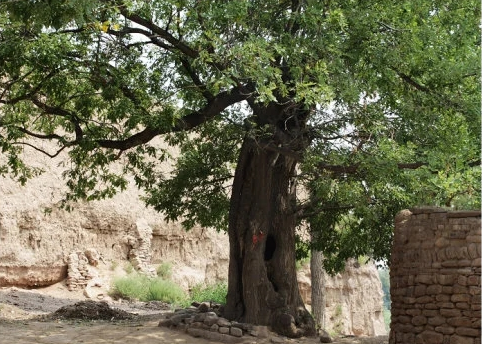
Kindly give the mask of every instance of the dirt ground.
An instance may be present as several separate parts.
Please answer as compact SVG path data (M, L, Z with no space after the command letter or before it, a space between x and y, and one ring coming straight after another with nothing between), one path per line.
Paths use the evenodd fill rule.
M13 287L5 288L0 288L0 344L25 344L38 343L42 344L105 343L121 343L127 341L131 344L170 343L193 344L211 344L218 343L198 338L194 338L184 333L157 326L164 313L171 310L170 305L160 302L134 302L106 299L107 304L92 301L78 304L79 301L86 301L86 297L80 292L69 292L62 282L46 288L31 290L26 290ZM310 344L319 343L319 338L311 338L289 339L272 334L269 338L245 338L245 343L289 343ZM386 337L381 338L339 338L333 343L372 344L384 344L388 342ZM106 315L99 319L98 314Z

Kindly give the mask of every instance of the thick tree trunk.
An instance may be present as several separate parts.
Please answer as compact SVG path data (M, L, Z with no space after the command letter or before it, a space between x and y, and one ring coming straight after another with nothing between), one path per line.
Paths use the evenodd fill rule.
M323 266L323 253L313 248L311 251L310 265L311 275L311 302L312 312L315 322L317 328L324 330L325 326L325 280Z
M276 332L291 337L297 337L315 334L314 320L304 306L298 287L295 263L295 233L296 221L294 208L296 191L294 182L296 163L294 159L261 148L258 141L246 137L242 147L234 179L231 202L229 232L230 244L230 259L227 303L224 315L230 319L254 324L271 326Z

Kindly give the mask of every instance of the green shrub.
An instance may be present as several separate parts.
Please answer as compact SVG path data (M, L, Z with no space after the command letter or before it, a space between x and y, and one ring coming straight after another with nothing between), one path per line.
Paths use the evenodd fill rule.
M306 257L302 258L298 260L296 260L296 270L298 271L302 269L305 265L310 264L311 254L310 254Z
M156 271L158 276L164 279L169 280L172 276L172 264L168 262L163 262L157 267Z
M131 300L137 299L140 300L145 299L147 294L148 288L148 279L146 276L135 274L130 274L127 276L114 279L112 289L110 293L112 297L117 298L121 298Z
M121 298L130 300L149 301L157 300L181 306L188 306L194 301L202 302L207 301L225 304L227 293L227 282L222 282L210 285L199 284L193 287L189 296L177 285L173 282L160 277L154 278L149 278L143 275L136 273L132 273L126 276L114 279L112 288L110 294L113 298Z
M174 282L160 278L155 278L150 281L146 298L147 298L147 301L151 301L156 300L174 304L183 304L187 298L187 296L183 290L177 285Z
M180 304L186 303L187 297L183 290L173 282L165 280L159 277L157 278L150 278L134 273L127 276L118 278L113 281L113 287L110 293L111 296L115 298L122 298L130 300L149 301L157 300L169 303Z
M383 301L383 312L385 324L385 325L388 331L390 327L391 317L391 305L390 286L390 282L389 269L379 269L379 274L382 285L382 289L384 294Z
M199 284L193 287L190 293L190 297L191 301L199 301L197 302L209 301L224 304L226 303L227 289L228 287L226 282L221 282L215 284L209 285Z

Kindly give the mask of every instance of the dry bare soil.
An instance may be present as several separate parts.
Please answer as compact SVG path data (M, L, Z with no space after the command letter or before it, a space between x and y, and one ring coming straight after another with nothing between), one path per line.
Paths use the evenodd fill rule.
M21 344L38 343L42 344L103 343L122 343L135 344L140 343L147 344L154 343L209 344L218 343L198 338L194 338L184 333L157 326L164 313L170 310L170 306L160 302L134 302L106 300L107 304L96 301L78 303L87 299L79 292L70 292L61 282L47 288L31 290L18 289L14 287L0 288L0 344L14 343ZM310 344L319 343L319 338L311 338L289 339L272 334L269 338L245 338L245 343L291 343ZM335 343L382 344L387 343L387 338L338 338Z

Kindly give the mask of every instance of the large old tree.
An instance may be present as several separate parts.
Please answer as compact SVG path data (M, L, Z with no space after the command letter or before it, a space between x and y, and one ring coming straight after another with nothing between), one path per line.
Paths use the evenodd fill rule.
M77 199L106 198L126 186L125 176L109 172L109 163L120 160L146 194L146 202L172 219L182 220L187 229L195 224L228 230L230 241L229 287L225 317L251 323L272 325L278 332L294 337L314 333L314 322L301 301L295 273L296 229L299 225L312 230L313 247L324 252L325 267L336 270L346 258L367 255L379 260L388 257L393 214L404 207L422 203L452 206L478 202L479 115L479 2L474 0L443 1L185 0L68 0L34 1L0 1L0 173L24 181L37 171L21 160L21 149L36 149L53 157L63 151L70 155L63 174L70 189L65 205ZM171 174L162 174L158 164L169 159L169 153L154 142L158 136L181 149ZM56 141L57 151L43 150L41 140Z

